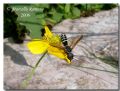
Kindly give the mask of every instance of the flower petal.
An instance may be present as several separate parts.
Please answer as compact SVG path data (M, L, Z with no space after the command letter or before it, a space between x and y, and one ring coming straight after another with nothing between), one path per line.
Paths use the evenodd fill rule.
M28 43L27 46L30 51L34 54L39 54L44 53L47 49L49 45L47 42L43 41L32 41Z
M65 53L63 49L51 46L49 46L48 49L48 53L52 54L53 55L58 57L59 58L64 59L68 62L66 63L71 63L71 61L67 58L67 54Z
M67 57L67 55L65 58L67 63L70 64L71 62Z
M45 27L45 34L44 34L46 38L50 38L54 35L52 33L46 25Z

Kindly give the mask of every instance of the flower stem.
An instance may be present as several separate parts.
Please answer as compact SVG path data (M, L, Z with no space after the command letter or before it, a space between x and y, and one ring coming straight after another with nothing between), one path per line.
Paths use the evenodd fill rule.
M34 68L37 68L40 62L47 52L47 50L38 61L35 66Z
M29 82L32 78L32 77L34 74L36 69L43 58L47 52L48 51L46 51L37 62L35 65L35 67L33 67L30 73L29 73L27 78L22 82L21 86L22 88L26 88L27 87Z

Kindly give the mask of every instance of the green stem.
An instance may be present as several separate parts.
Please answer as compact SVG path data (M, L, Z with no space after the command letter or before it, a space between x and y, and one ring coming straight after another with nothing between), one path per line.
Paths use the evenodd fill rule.
M30 78L31 80L33 75L34 75L36 69L43 58L47 52L47 50L37 62L35 65L35 66L31 71L28 76L23 82L21 85L22 88L26 88L27 87L30 80Z
M47 50L38 61L35 66L34 68L38 68L37 67L42 59L45 55L47 52Z

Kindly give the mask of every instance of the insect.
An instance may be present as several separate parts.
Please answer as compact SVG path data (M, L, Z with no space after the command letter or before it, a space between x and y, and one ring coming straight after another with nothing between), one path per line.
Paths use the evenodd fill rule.
M60 37L61 37L61 40L64 47L65 51L67 54L68 59L71 60L73 59L74 55L72 52L72 50L75 46L83 37L83 36L78 37L76 41L74 41L73 45L69 46L68 44L68 40L66 35L63 33L62 33Z
M61 37L60 35L62 43L65 49L65 51L67 54L68 59L71 60L72 60L74 55L73 56L72 50L68 44L67 37L64 33L62 35L61 33Z
M64 49L67 54L68 59L71 61L73 59L74 55L72 52L72 50L75 46L83 37L83 35L79 36L78 36L75 38L74 39L71 45L68 45L68 39L65 33L62 33L60 36L62 44L63 44L63 48L61 49L65 48ZM45 31L45 29L42 29L41 31L41 35L43 38ZM52 27L51 25L50 25L47 26L50 28L51 31Z

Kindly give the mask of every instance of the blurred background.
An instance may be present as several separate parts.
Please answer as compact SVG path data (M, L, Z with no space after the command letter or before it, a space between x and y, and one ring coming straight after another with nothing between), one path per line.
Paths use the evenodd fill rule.
M66 19L74 19L82 17L86 17L91 16L96 12L107 10L114 8L118 6L117 4L4 4L4 38L8 37L12 37L15 42L18 43L23 43L23 41L25 37L25 33L26 33L32 38L40 38L41 34L41 32L44 28L44 25L48 25L52 27L49 28L52 28L53 26Z

